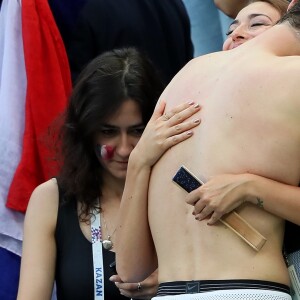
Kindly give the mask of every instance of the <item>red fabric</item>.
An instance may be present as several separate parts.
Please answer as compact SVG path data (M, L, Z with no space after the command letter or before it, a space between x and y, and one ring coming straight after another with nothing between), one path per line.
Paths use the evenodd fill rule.
M65 49L62 40L48 4L48 0L27 0L22 2L22 24L24 47L25 62L27 78L27 88L25 114L25 130L23 140L23 152L9 191L7 203L7 207L20 211L25 212L31 194L35 187L55 174L55 166L51 161L51 154L46 143L44 142L49 126L54 120L65 108L67 103L67 99L71 90L71 79L68 61Z

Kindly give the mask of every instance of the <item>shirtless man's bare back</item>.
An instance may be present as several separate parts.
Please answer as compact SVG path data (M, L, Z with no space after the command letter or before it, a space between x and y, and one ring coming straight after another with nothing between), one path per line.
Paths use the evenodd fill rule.
M282 256L282 244L285 218L300 222L299 206L297 203L287 211L283 203L264 203L264 209L258 207L256 202L245 202L237 207L224 203L216 207L208 201L206 206L219 216L234 209L268 239L259 253L255 251L219 222L208 226L208 218L200 222L195 220L192 215L193 208L184 201L186 194L172 182L172 178L181 165L185 165L199 178L205 182L212 176L225 173L237 174L244 173L252 173L285 183L297 186L300 178L300 90L299 86L300 70L300 40L298 35L289 23L285 22L274 27L258 37L231 51L216 53L197 58L190 62L172 81L161 96L167 103L166 112L170 110L184 99L193 99L203 107L198 114L202 121L201 126L196 128L193 137L166 152L151 170L137 162L141 147L133 151L122 203L120 226L118 230L118 245L117 266L119 275L126 281L138 281L150 274L159 265L159 283L170 282L200 280L252 280L253 284L265 282L279 284L276 293L289 284L288 272ZM292 11L300 10L299 2ZM166 293L166 288L162 285L162 294ZM246 288L246 282L242 281L242 288ZM290 299L286 293L283 299ZM148 192L148 181L150 177L150 183Z

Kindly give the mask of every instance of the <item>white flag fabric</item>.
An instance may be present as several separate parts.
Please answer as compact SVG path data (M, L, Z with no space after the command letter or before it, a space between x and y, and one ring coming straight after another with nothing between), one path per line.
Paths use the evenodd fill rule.
M23 234L23 214L6 208L5 204L7 199L8 190L21 156L24 128L26 89L27 84L24 59L22 35L21 16L21 0L3 0L0 12L0 247L3 247L19 255L21 254L21 242Z

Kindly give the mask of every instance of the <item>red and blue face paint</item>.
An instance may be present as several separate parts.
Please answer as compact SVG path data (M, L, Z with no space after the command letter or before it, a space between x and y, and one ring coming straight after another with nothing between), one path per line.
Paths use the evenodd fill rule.
M108 160L112 158L114 154L115 148L109 145L103 145L97 144L96 148L96 152L98 157L103 159L104 160Z

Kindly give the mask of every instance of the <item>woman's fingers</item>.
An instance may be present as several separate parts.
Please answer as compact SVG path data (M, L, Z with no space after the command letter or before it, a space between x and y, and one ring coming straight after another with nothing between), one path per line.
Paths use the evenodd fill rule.
M216 223L224 214L224 211L218 209L216 206L212 205L204 199L199 197L197 198L199 199L194 199L194 204L192 204L192 200L190 199L191 204L194 205L193 215L194 215L196 220L201 221L205 219L208 219L207 223L208 225L212 225Z
M214 224L221 219L222 215L222 214L215 212L214 212L211 216L207 223L208 225L212 225Z
M171 127L171 134L169 135L177 135L188 130L193 128L199 125L201 121L199 118L195 118L195 119L182 123L175 125Z
M165 102L162 101L156 105L157 107L145 129L139 142L131 154L138 153L143 153L143 159L138 160L141 163L152 167L163 154L167 150L177 144L187 139L193 135L192 129L200 124L200 119L196 118L187 119L200 110L200 106L192 102L188 102L180 104L170 111L170 115L163 113L165 106Z
M168 149L185 140L189 138L193 135L193 131L191 129L199 125L201 121L199 120L201 119L196 119L191 121L176 125L170 128L164 143L165 148Z
M151 299L155 294L157 290L157 282L155 282L155 284L151 282L150 284L145 281L137 283L133 283L115 282L116 287L119 289L121 294L125 296L130 298L145 299Z
M186 199L186 203L191 205L194 206L193 214L195 217L195 219L201 221L205 219L209 219L207 223L208 225L212 225L218 221L222 216L221 212L216 211L216 208L209 204L209 202L203 198L202 186L201 188L196 189L188 194Z
M201 109L200 105L192 101L188 102L186 102L179 105L169 111L164 113L161 117L163 121L168 122L169 122L170 127L181 123L190 117Z
M166 126L169 127L165 132L165 140L164 145L167 149L187 139L192 136L193 132L190 130L192 129L200 124L201 120L199 118L195 118L191 120L185 121L187 119L197 112L202 108L193 102L188 102L190 103L185 103L181 104L173 109L170 113L164 113L161 117L162 121L165 122Z
M190 130L189 130L182 133L175 135L173 135L167 138L166 139L164 143L164 148L167 149L168 149L185 140L189 138L193 135L193 132Z
M187 194L186 201L186 203L191 205L194 206L196 205L201 198L202 196L202 191L201 187L200 187L196 189Z
M200 221L206 218L211 215L214 211L208 206L203 205L202 210L201 210L197 213L195 213L195 219Z
M156 106L152 116L151 119L155 120L163 115L165 109L166 103L165 101L161 100Z

